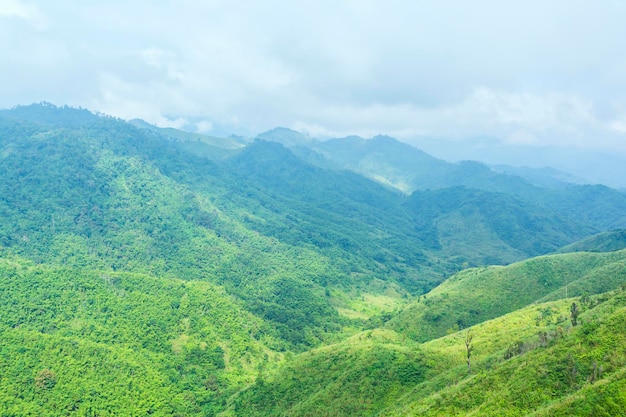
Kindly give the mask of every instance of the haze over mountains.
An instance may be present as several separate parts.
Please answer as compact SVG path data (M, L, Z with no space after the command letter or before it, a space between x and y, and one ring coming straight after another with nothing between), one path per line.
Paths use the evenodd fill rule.
M0 412L9 415L114 415L118 413L168 415L443 415L473 413L488 415L551 414L552 408L567 416L578 402L581 410L613 412L625 403L619 392L625 385L624 313L626 194L604 185L576 184L553 172L495 170L477 162L449 163L387 136L320 141L281 127L250 140L238 137L217 138L94 114L87 110L43 104L0 110L0 275L2 315L0 319ZM477 337L472 372L464 362L463 339L469 330ZM524 400L498 401L505 393L477 396L496 385L506 392L524 392Z

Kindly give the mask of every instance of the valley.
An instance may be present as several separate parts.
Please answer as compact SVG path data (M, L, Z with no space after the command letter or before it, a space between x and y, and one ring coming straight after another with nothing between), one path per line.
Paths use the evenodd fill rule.
M573 415L617 415L626 407L625 388L626 240L626 193L601 185L583 185L498 171L478 162L448 163L389 137L350 137L320 141L289 129L275 129L252 138L220 138L155 127L139 120L129 122L85 110L42 103L0 111L0 416L102 415L227 416Z

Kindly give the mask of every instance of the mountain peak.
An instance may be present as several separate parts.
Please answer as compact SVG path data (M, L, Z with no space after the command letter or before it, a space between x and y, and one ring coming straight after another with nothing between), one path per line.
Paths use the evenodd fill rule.
M288 147L301 145L310 143L314 141L314 139L307 135L291 129L283 127L277 127L266 132L259 134L256 139L280 143Z
M81 127L96 121L105 115L92 112L86 109L67 106L57 106L48 102L42 102L33 104L16 106L10 109L4 110L0 110L0 116L28 121L50 126L63 127Z

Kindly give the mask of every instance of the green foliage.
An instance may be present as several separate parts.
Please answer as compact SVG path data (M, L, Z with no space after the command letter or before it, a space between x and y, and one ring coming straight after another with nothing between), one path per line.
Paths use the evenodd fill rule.
M417 346L411 345L407 346L391 332L369 331L347 340L339 344L314 350L299 355L284 366L278 374L257 380L256 384L240 394L236 399L232 410L236 415L265 416L335 415L339 416L374 415L386 405L392 404L403 390L424 380L429 370L429 365Z
M576 242L559 249L558 253L579 252L607 252L621 250L626 248L626 230L613 230L615 231L604 232Z
M512 357L501 359L491 357L489 352L483 352L483 360L478 362L479 371L476 375L451 382L460 371L461 367L447 371L438 378L448 379L448 384L441 382L436 392L426 386L418 387L402 399L402 404L396 404L379 415L462 415L471 414L508 416L527 415L590 415L620 415L619 407L625 403L617 390L625 384L623 368L626 363L625 334L622 323L626 316L626 299L621 292L610 295L606 301L580 316L588 325L566 328L559 337L546 344L537 343L527 339L522 344L526 347ZM506 325L515 327L514 320L507 320Z
M466 269L471 266L508 263L548 252L590 233L623 224L624 197L602 187L565 187L556 191L530 187L521 180L495 175L480 164L464 163L440 177L449 165L433 160L418 168L434 185L469 185L405 195L350 172L327 169L338 161L321 161L338 143L322 145L293 133L277 129L265 138L308 147L293 152L275 143L222 140L95 115L85 110L43 104L0 111L0 377L0 415L233 415L349 415L498 413L511 401L513 414L545 409L566 415L574 404L593 413L610 413L623 404L623 332L617 325L622 318L623 299L613 294L595 295L626 283L626 252L600 254L580 253L538 258L506 267ZM347 143L360 149L353 159L354 170L387 170L376 179L408 190L421 176L407 177L371 156L405 148L392 139L380 137L366 144L352 137ZM572 301L577 304L576 327L569 326ZM350 158L351 149L338 149L338 158ZM471 325L472 340L465 346L463 336ZM465 269L432 291L448 274ZM417 295L407 310L396 310ZM314 159L326 169L303 162ZM537 377L526 364L541 370ZM405 166L416 162L398 158Z
M569 297L598 293L614 289L626 281L626 271L625 267L626 251L608 253L577 253L545 256L531 259L504 267L494 267L470 269L460 272L427 294L419 298L385 325L418 341L425 341L446 335L448 329L462 329L516 310L541 299L548 300L564 298L567 290Z
M569 242L583 237L584 230L572 222L564 220L557 215L513 196L502 193L490 192L460 187L439 190L415 192L407 199L407 204L425 240L440 248L442 252L462 257L472 265L509 263L520 259L520 252L527 257L551 252ZM460 233L464 239L457 239Z
M5 308L0 320L2 347L0 362L5 377L0 380L1 391L24 400L19 402L9 401L19 410L33 406L35 410L48 410L53 416L60 407L73 407L77 410L115 410L116 404L130 412L133 402L157 401L161 415L167 415L173 409L185 414L192 409L199 415L221 408L227 395L252 380L257 364L280 361L280 357L267 347L277 344L272 338L272 328L244 310L222 290L208 283L191 282L126 273L108 273L36 266L22 260L0 260L0 302ZM106 400L119 397L119 403ZM35 400L44 394L44 400Z
M623 393L626 359L626 332L623 323L626 318L626 293L619 291L589 297L592 307L579 314L584 325L573 327L566 321L552 320L568 314L571 304L569 299L530 306L459 332L418 345L393 332L379 330L364 332L341 343L302 354L240 394L232 404L229 415L359 415L363 416L452 415L516 416L523 415L620 415L620 407L624 404ZM390 360L390 351L406 352L409 362ZM467 371L467 341L471 347L471 375ZM400 382L400 376L411 362L409 375L415 375ZM384 358L384 374L377 373L379 358Z

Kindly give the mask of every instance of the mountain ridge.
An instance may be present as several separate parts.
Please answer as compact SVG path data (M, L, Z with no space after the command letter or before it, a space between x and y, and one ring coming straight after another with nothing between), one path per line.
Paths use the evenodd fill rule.
M482 380L509 381L503 376L525 353L555 366L559 397L575 392L592 392L599 400L614 397L584 384L590 377L620 387L621 350L611 360L590 342L583 353L573 350L592 334L567 322L572 303L579 305L581 325L594 326L608 347L622 340L621 329L612 336L607 331L621 319L624 251L602 252L620 245L619 231L608 232L626 222L623 194L602 186L543 187L520 178L500 175L475 162L451 165L422 154L442 171L426 172L435 186L406 193L353 170L315 150L319 142L279 128L271 134L289 136L288 146L261 137L238 146L232 142L105 117L83 110L46 104L0 111L0 299L7 311L0 318L0 377L0 412L8 415L113 414L117 412L164 415L271 415L298 415L333 413L340 415L402 414L403 410L478 412L473 401L463 408L452 399L465 397L458 385L480 393ZM395 139L381 136L369 142L353 137L344 152L357 163L392 148L408 149ZM475 374L466 377L462 340L468 329L476 332ZM568 378L568 353L579 362L576 378ZM590 354L605 370L606 380L594 373ZM561 326L563 336L538 340L539 332L557 334ZM600 251L548 255L559 249ZM533 405L519 410L539 410L546 404L536 400ZM490 398L480 397L489 410L498 410ZM437 394L450 395L450 402L436 402ZM547 348L559 361L546 360ZM361 154L350 154L353 145L361 147ZM524 296L512 297L516 288Z

